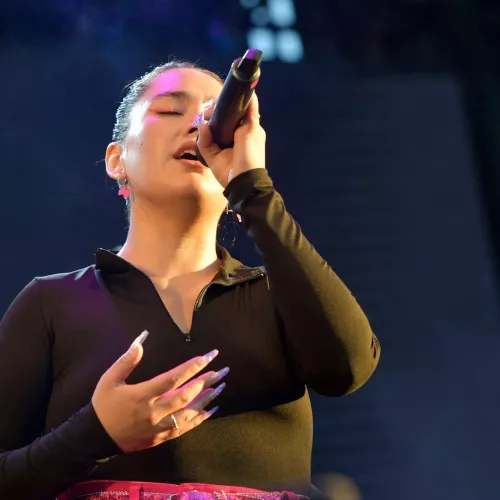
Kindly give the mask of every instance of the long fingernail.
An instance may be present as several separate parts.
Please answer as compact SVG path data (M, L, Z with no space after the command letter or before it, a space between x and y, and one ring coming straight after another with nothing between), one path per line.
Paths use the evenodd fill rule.
M212 399L218 397L226 387L226 383L224 382L218 386L211 394L211 397Z
M140 344L142 345L148 336L149 334L150 333L146 330L145 330L135 339L134 344L136 345Z
M226 367L217 372L211 377L210 381L210 385L212 385L216 383L223 378L229 373L230 369L229 367Z
M213 98L208 100L201 104L200 111L203 112L209 109L215 101L215 99Z
M216 349L215 349L204 356L205 359L207 363L210 363L219 353L220 352Z
M203 109L195 118L192 124L194 126L199 126L206 123L204 112Z
M214 413L216 413L219 408L218 406L217 406L213 408L206 413L208 414L207 418L211 417Z

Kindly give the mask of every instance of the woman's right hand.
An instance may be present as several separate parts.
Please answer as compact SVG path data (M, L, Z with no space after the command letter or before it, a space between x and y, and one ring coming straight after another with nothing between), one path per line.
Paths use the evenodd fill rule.
M127 453L153 447L166 441L177 437L199 425L213 414L217 408L206 412L205 408L224 390L224 383L214 389L210 388L228 373L228 367L216 373L212 371L190 380L208 365L219 352L213 351L204 356L198 356L150 380L133 385L126 384L125 380L139 363L143 355L142 343L148 335L146 331L136 339L127 352L114 363L102 376L97 385L92 398L93 407L103 427L123 452ZM176 421L179 428L175 428Z

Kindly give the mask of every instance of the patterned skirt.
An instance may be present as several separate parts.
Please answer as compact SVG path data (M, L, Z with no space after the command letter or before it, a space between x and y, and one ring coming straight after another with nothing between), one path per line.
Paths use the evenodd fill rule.
M159 483L123 481L95 480L76 484L58 496L56 500L308 500L308 497L285 491L271 492L248 488L195 483L186 483L178 485Z

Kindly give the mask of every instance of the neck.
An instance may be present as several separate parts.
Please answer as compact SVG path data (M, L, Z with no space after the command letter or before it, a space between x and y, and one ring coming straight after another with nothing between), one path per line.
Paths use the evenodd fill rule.
M219 268L221 263L216 252L216 237L218 220L218 216L203 216L199 213L190 213L186 210L181 214L171 212L167 213L158 207L143 207L135 205L132 210L127 240L118 255L129 262L149 276L159 287L166 288L171 279L182 275L197 274L205 272L214 272Z

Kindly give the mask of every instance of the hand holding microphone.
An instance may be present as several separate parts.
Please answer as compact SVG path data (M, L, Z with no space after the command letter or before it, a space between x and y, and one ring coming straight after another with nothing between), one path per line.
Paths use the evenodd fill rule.
M257 168L265 168L265 132L259 124L259 105L254 90L260 78L260 64L262 57L262 53L255 49L249 49L243 57L234 61L208 123L200 125L197 147L197 155L199 160L211 169L220 183L225 187L231 179L245 171Z

